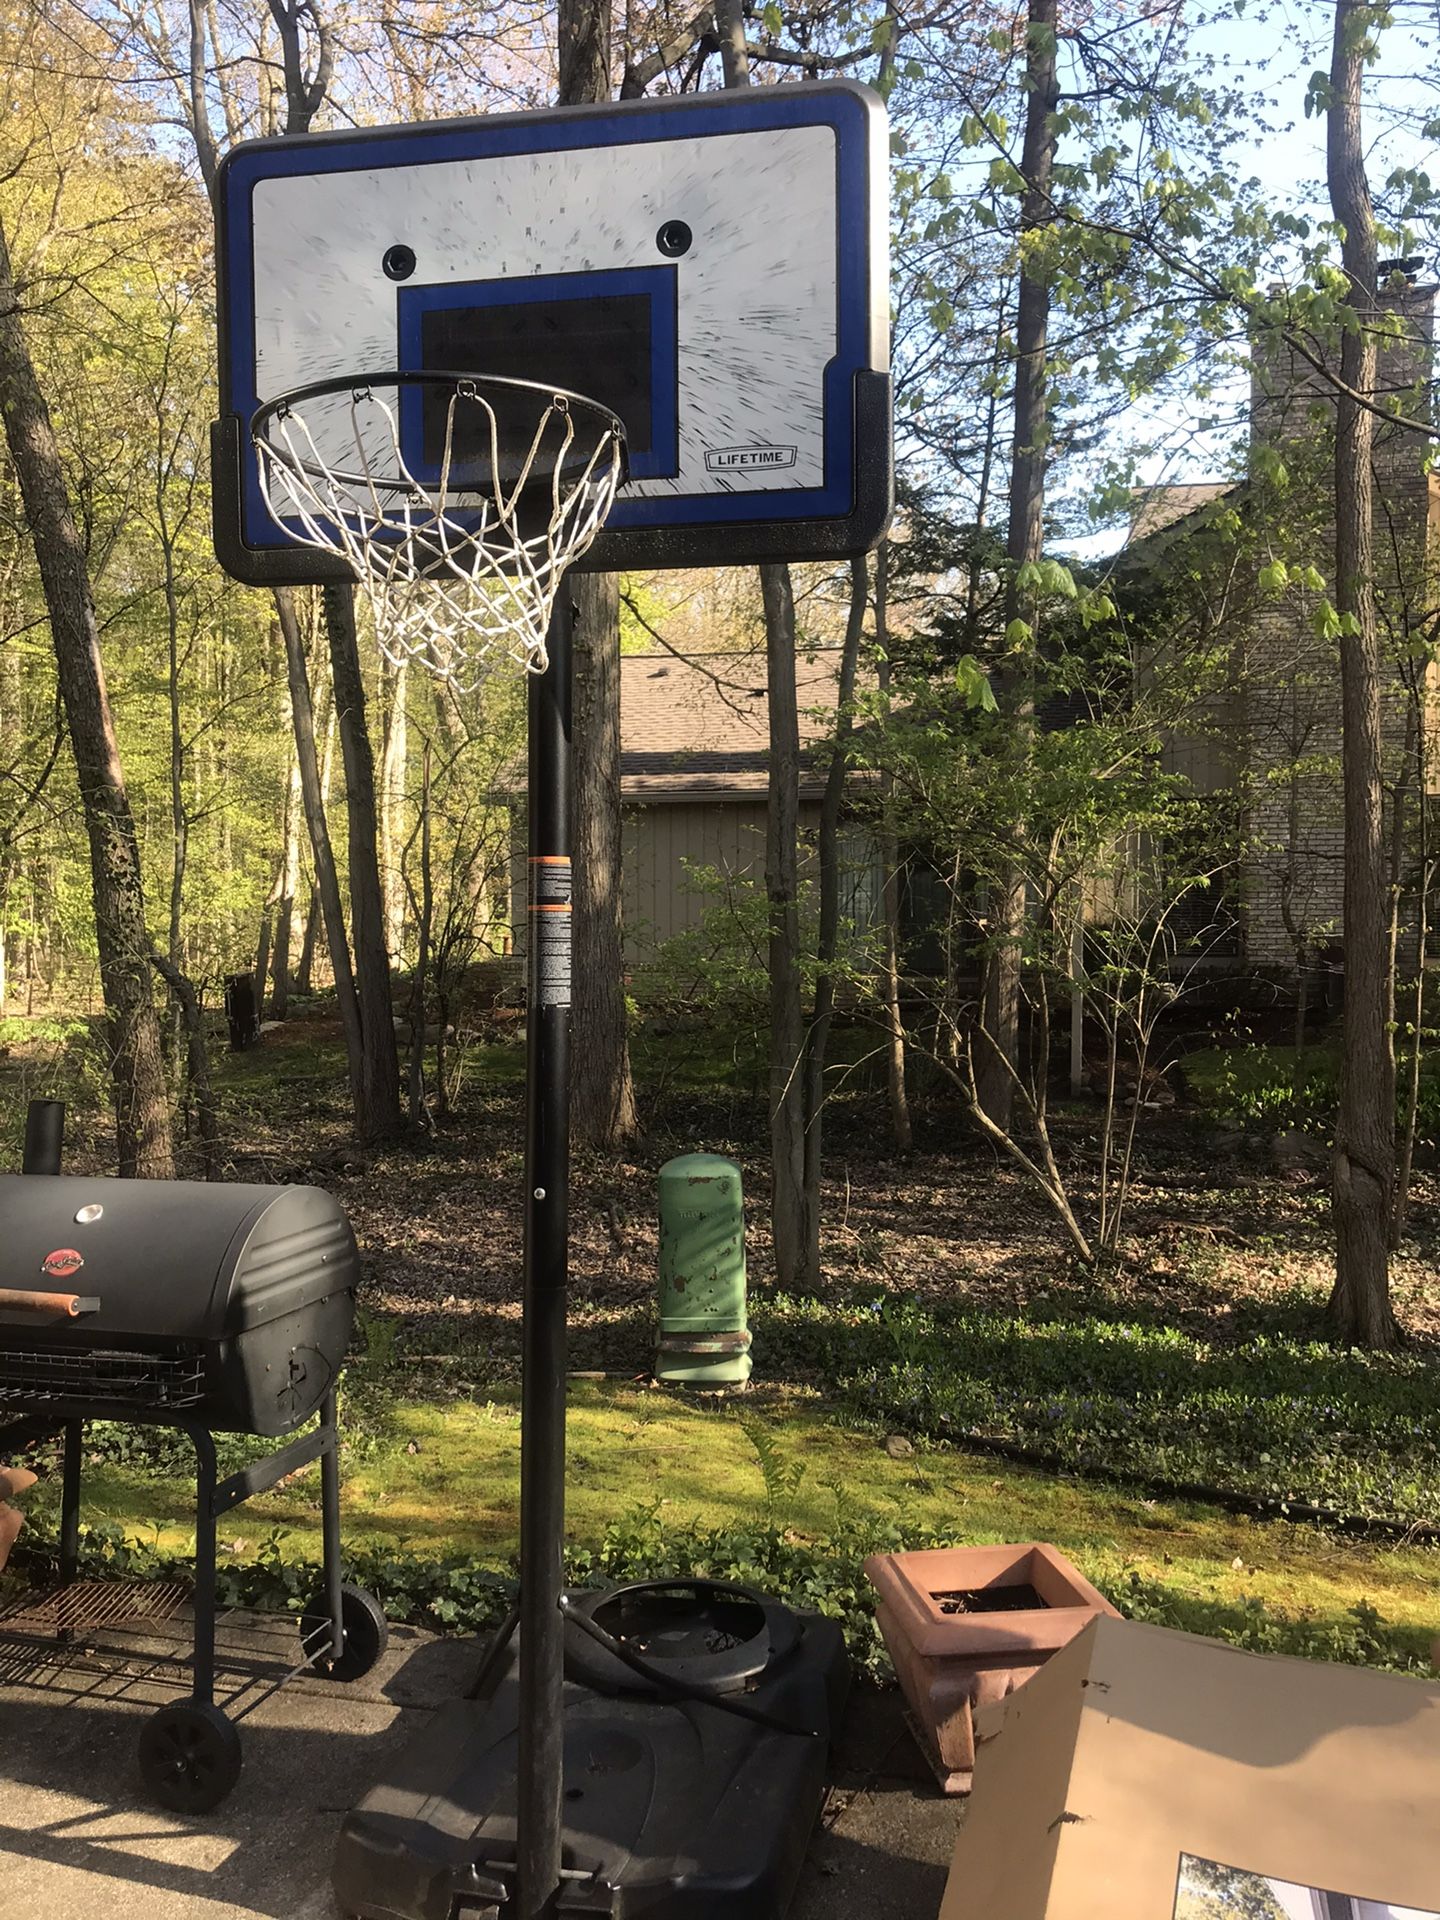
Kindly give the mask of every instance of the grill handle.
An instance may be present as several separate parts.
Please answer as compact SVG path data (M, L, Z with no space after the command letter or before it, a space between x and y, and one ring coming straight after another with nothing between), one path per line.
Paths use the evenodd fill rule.
M75 1318L100 1311L100 1298L53 1292L0 1288L0 1313L15 1312L48 1317Z

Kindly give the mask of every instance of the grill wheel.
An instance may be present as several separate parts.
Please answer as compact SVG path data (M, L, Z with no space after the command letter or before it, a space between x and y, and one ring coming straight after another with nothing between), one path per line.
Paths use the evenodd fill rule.
M138 1751L143 1777L155 1799L168 1811L188 1816L209 1812L229 1794L238 1779L242 1763L241 1738L224 1712L213 1704L192 1701L165 1706L153 1715L141 1733Z
M385 1651L388 1641L388 1626L381 1604L365 1589L346 1583L341 1587L343 1650L338 1659L326 1655L314 1660L309 1670L321 1678L350 1683L369 1672ZM302 1650L308 1657L314 1648L328 1643L331 1623L324 1592L317 1594L305 1611L300 1624Z

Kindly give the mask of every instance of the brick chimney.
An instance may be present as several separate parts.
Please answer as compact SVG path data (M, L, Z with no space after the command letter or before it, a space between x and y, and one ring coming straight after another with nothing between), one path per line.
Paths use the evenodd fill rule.
M1334 414L1335 391L1313 360L1338 368L1339 342L1306 341L1312 352L1308 358L1277 330L1258 331L1251 345L1251 446L1276 446L1329 437L1325 431ZM1436 283L1419 279L1424 262L1414 258L1380 262L1380 308L1399 322L1396 335L1380 339L1377 360L1376 401L1414 418L1429 420L1434 412ZM1376 436L1376 461L1405 463L1422 461L1426 443L1417 432L1380 423Z

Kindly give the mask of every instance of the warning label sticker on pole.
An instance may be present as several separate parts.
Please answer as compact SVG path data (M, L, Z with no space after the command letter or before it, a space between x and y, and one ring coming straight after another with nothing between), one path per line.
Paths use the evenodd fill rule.
M568 1008L571 1004L572 954L572 868L569 856L531 856L529 862L529 917L531 937L531 990L536 1007Z

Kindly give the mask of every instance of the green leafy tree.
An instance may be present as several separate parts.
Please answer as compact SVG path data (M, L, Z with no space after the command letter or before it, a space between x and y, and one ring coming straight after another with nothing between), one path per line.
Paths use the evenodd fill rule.
M931 954L911 965L908 1046L930 1058L960 1095L977 1126L1037 1182L1078 1257L1087 1263L1119 1250L1137 1117L1147 1096L1158 1027L1226 924L1225 879L1234 851L1216 830L1215 809L1162 760L1166 742L1180 727L1204 728L1206 702L1226 670L1223 649L1147 648L1144 629L1127 629L1108 594L1052 560L1033 566L1023 587L1045 611L1047 640L1032 666L1037 722L1024 756L1010 751L1011 716L986 699L977 663L923 659L924 617L911 630L905 667L884 691L861 697L856 757L884 774L884 828L932 877ZM1012 1117L998 1121L981 1091L979 1061L997 1049L983 995L972 990L974 952L986 942L975 908L990 880L1013 870L1024 886L1029 912L1019 945L1019 988L1031 1041L1027 1055L1011 1067ZM1053 1018L1077 988L1076 953L1082 955L1086 1009L1102 1043L1100 1137L1083 1174L1056 1155L1048 1122ZM944 635L948 610L914 580L909 586Z
M1284 1913L1263 1876L1185 1854L1182 1858L1174 1920L1284 1920Z

